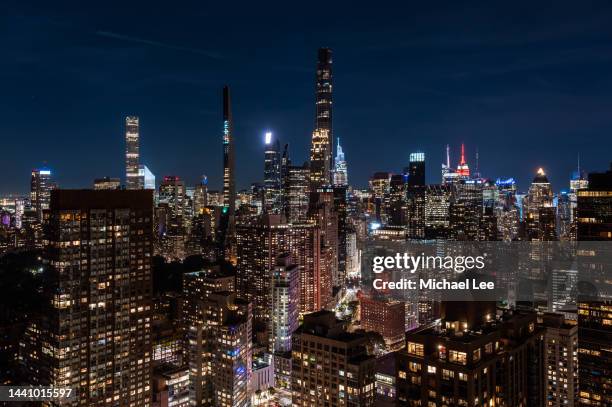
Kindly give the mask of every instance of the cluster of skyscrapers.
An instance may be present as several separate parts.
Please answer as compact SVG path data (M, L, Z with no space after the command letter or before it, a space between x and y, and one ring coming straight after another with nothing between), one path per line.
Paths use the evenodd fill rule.
M48 385L75 388L76 399L49 401L47 405L120 406L241 406L262 405L326 406L612 406L612 298L575 294L574 309L556 313L554 308L490 302L451 302L422 298L412 305L362 285L369 264L362 264L362 252L385 242L427 241L542 242L612 241L612 170L587 176L579 168L566 192L554 193L543 169L538 170L527 193L521 195L513 178L489 179L470 169L464 144L457 167L451 165L449 146L438 184L426 184L426 154L413 151L402 171L373 173L366 191L349 186L347 160L332 125L333 97L332 50L320 48L316 66L315 119L308 162L298 165L292 162L289 148L271 130L264 133L263 180L240 192L236 187L234 127L229 86L223 88L220 132L223 158L223 190L210 190L205 174L196 186L175 175L165 175L157 185L152 172L141 162L139 117L128 116L125 121L125 179L106 177L96 179L91 189L65 190L54 184L50 169L32 170L31 197L2 200L0 248L3 252L39 250L47 277L41 290L47 302L43 312L26 320L19 336L5 335L4 348L13 354L21 373L5 379L8 384ZM181 273L179 287L165 285L163 275L153 288L155 263L176 264L195 258L201 259L201 269ZM609 265L598 265L609 280Z

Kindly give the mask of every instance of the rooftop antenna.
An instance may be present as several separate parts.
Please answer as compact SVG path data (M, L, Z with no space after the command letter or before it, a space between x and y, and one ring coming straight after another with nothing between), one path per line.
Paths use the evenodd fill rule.
M448 143L446 146L446 164L447 168L450 168L450 147Z

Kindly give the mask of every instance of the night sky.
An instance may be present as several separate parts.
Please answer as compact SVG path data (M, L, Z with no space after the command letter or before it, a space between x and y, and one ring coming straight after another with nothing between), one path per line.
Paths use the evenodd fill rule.
M306 161L314 119L314 84L316 49L325 45L334 51L334 134L339 136L347 158L350 184L364 187L374 171L401 171L411 151L425 151L429 183L439 183L445 144L452 144L452 162L456 164L460 142L465 141L469 163L474 167L474 153L478 146L481 173L487 177L514 176L522 189L527 188L538 166L544 167L556 189L566 188L579 152L585 170L605 171L612 159L612 3L579 1L505 2L414 2L386 7L384 2L294 2L125 1L31 2L4 0L0 5L0 139L2 143L0 193L28 191L30 170L47 162L62 187L90 187L95 177L124 175L124 115L139 115L141 123L141 159L160 180L163 175L179 175L194 184L201 174L208 174L212 188L220 188L222 172L221 117L221 87L229 83L233 93L238 187L243 188L263 178L263 135L268 128L289 144L294 163Z

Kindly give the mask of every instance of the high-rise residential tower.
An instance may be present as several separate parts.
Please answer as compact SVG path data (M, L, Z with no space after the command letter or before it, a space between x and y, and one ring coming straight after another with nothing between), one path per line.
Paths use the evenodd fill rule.
M286 218L291 223L295 223L306 220L309 201L309 185L310 175L307 163L301 166L287 166L287 181L284 186L284 190L286 211Z
M310 157L312 190L324 185L328 185L332 183L333 160L333 145L332 114L332 53L330 48L320 48L318 51L318 56L316 78L316 110L315 127L312 137L311 152Z
M357 407L374 406L375 357L367 354L367 335L347 332L345 323L336 319L334 312L322 310L305 316L303 323L292 336L292 406L353 406Z
M223 203L224 211L232 218L234 214L235 208L236 193L235 186L235 155L234 148L233 123L231 110L230 89L228 85L223 88Z
M151 190L55 190L51 192L50 209L44 214L46 219L44 261L49 271L48 308L41 325L42 347L38 382L42 385L74 388L77 397L59 404L67 406L149 406L151 399L150 389L152 356L151 333L152 280L151 276L153 199Z
M545 350L543 344L543 330L537 326L537 313L509 311L502 316L496 316L495 302L442 302L441 319L411 331L406 336L406 348L397 354L396 377L398 406L540 406L544 405L544 392L545 380L543 356Z
M332 52L330 48L319 48L318 53L316 80L316 116L315 129L328 130L330 135L330 152L333 145L332 112Z
M142 189L143 187L141 179L139 175L139 118L135 116L127 116L125 120L125 135L126 153L125 157L126 171L126 189Z

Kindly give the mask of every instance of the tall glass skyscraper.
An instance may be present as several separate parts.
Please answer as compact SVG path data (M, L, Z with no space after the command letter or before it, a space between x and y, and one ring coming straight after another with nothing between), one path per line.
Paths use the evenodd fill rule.
M408 176L408 186L425 186L425 154L421 152L410 153L409 160L409 166L406 172Z
M282 211L281 188L281 159L280 144L277 138L275 138L271 132L267 132L265 136L264 171L264 180L265 196L264 209L270 213L279 213Z
M125 130L126 152L125 160L126 166L126 189L142 189L141 180L139 173L139 118L135 116L127 116L125 120Z
M52 175L51 170L44 168L39 169L33 169L31 175L31 187L30 198L31 206L36 212L39 221L42 221L43 211L44 210L49 208L50 192L53 187L51 180Z

